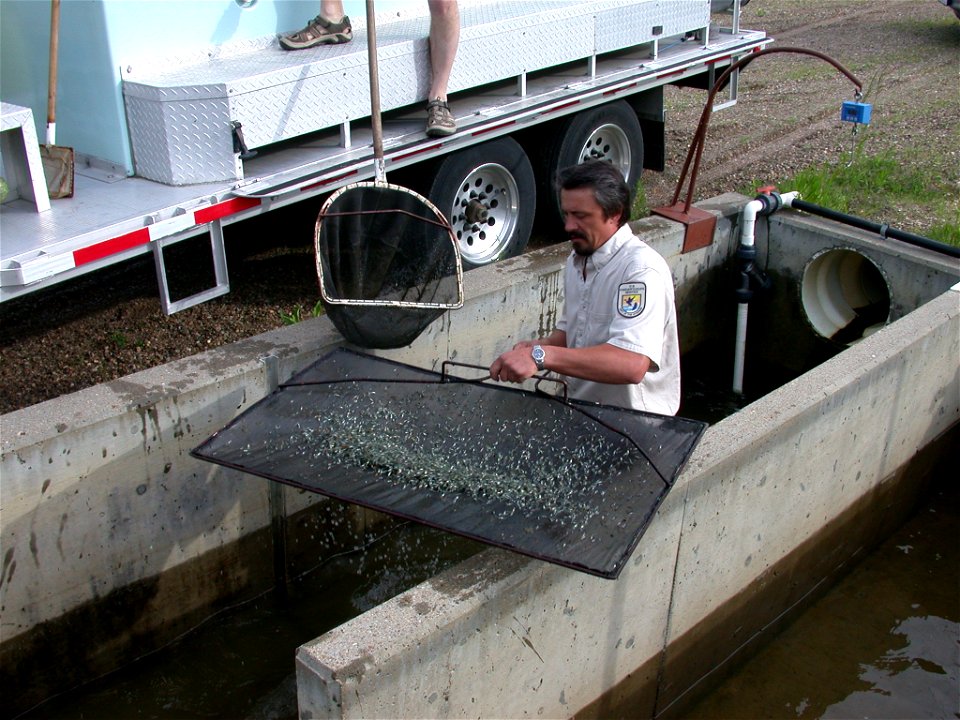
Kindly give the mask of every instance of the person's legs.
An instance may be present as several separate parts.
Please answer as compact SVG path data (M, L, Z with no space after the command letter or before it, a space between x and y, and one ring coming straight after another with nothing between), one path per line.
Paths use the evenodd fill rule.
M308 48L323 44L338 44L347 42L352 39L352 30L349 19L344 14L342 0L321 0L320 7L320 14L312 20L301 30L278 38L281 47L287 50L295 50Z
M460 18L457 0L428 0L431 19L429 40L431 65L431 83L429 99L447 100L447 86L458 47L460 31Z
M431 136L443 136L452 134L457 128L447 105L447 91L449 79L459 44L460 24L459 8L456 0L428 0L431 19L429 40L431 69L431 83L428 98L428 115L426 133Z
M337 23L342 21L344 15L343 0L321 0L320 6L321 8L321 15L332 22Z

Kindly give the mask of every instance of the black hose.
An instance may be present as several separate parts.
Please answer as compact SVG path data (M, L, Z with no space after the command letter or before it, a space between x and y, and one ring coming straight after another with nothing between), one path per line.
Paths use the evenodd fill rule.
M928 238L890 227L885 224L876 223L871 221L797 199L790 203L793 208L878 234L883 238L890 238L960 259L960 248Z

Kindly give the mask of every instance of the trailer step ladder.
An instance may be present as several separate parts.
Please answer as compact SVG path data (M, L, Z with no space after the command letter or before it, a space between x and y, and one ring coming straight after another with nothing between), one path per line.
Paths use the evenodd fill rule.
M168 315L226 294L230 291L222 222L219 218L209 224L209 236L215 279L215 284L211 287L177 300L171 298L163 249L185 239L175 236L171 236L159 239L152 243L152 247L163 312Z

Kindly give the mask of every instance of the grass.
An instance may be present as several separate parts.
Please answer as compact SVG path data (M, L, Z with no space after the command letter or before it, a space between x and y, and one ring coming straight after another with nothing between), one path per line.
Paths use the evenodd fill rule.
M284 325L292 325L300 322L308 316L316 318L324 314L322 300L318 300L312 309L306 315L303 306L298 305L289 313L281 311L279 313L281 320Z
M118 349L123 349L129 347L134 347L138 348L143 347L144 343L143 340L134 338L132 339L125 333L118 330L114 330L109 333L108 336L109 341Z
M638 181L635 187L633 202L632 203L630 216L631 220L641 219L650 215L650 210L644 186L642 181Z
M873 221L895 223L888 217L891 208L910 208L927 220L917 228L899 227L948 244L960 246L960 204L948 180L936 175L927 164L907 163L890 151L868 156L858 147L854 152L849 153L836 164L825 164L808 168L779 184L780 192L799 191L803 200L835 210L860 216ZM752 195L752 188L744 194Z
M790 64L785 67L779 77L780 81L800 81L825 78L835 75L836 71L833 67L820 63L807 62Z

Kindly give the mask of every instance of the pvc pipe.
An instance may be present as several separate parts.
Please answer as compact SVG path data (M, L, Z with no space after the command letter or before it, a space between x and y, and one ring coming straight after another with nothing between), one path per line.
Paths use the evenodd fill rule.
M784 207L793 207L794 203L800 200L800 191L792 191L790 192L781 194L780 198L782 202Z
M755 222L757 216L765 206L760 200L752 200L745 205L741 212L741 224L740 245L751 247L754 245Z
M748 312L748 302L739 302L737 310L737 318L732 391L737 394L743 394L743 379L745 359L745 349ZM751 200L741 210L741 230L739 244L745 247L753 247L754 243L755 223L758 213L764 208L764 204L759 200Z
M794 191L778 196L780 201L772 204L756 199L748 202L741 211L741 223L740 246L752 248L754 246L756 217L761 213L768 214L773 212L780 207L781 202L788 207L799 198L799 193ZM734 366L732 389L735 394L742 394L745 359L745 351L748 309L748 302L738 302Z
M737 321L732 391L737 394L743 394L743 384L745 353L746 334L748 311L749 306L748 303L738 303L737 314Z

